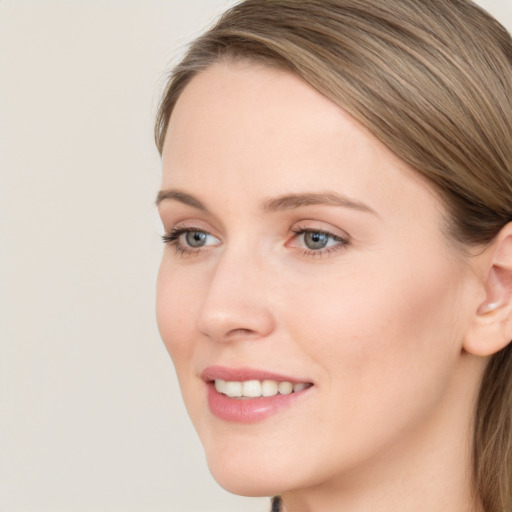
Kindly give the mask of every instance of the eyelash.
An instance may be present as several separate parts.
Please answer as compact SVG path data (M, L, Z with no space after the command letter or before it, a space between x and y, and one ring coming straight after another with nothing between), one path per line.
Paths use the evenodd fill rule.
M338 236L328 231L320 229L313 229L309 227L300 226L291 230L294 234L294 239L298 239L302 235L309 233L322 234L326 236L331 240L338 243L329 247L317 250L301 248L297 248L300 254L313 257L323 257L334 253L344 249L349 244L348 240ZM195 255L203 251L204 247L195 248L184 246L179 243L179 239L181 235L192 232L197 233L202 233L208 236L214 236L202 229L191 227L183 227L181 228L175 228L161 237L164 244L173 246L176 252L180 256L190 256Z
M166 233L161 237L164 244L172 246L176 252L180 256L187 256L196 254L202 251L204 248L193 248L184 246L179 244L179 239L181 235L189 232L202 233L206 235L211 235L206 231L198 228L190 227L182 227L180 228L173 228L170 232Z
M291 230L295 235L294 239L298 239L302 235L309 233L322 234L326 236L331 240L337 242L336 244L329 247L317 250L302 248L298 248L298 249L302 255L314 257L318 258L328 256L339 251L344 249L350 242L346 239L338 236L326 230L320 229L312 229L311 227L299 226Z

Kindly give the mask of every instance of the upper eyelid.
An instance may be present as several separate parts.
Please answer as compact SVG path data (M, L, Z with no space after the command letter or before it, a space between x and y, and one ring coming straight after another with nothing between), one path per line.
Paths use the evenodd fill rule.
M319 233L323 233L327 235L330 235L334 237L342 237L341 235L337 234L332 230L325 228L321 228L305 226L299 226L301 227L292 228L291 231L295 233L302 233L306 232Z
M289 229L290 232L297 234L304 232L321 232L336 238L349 239L352 237L345 231L335 227L313 226L308 223L311 222L319 222L317 221L303 221L309 224L295 223ZM166 234L180 233L184 232L195 231L203 232L216 238L220 239L221 237L217 229L211 227L203 227L203 222L191 221L190 223L186 221L178 221L170 229L166 229Z
M209 230L198 227L192 226L185 226L183 227L176 227L171 229L167 234L172 235L178 237L185 233L196 232L203 233L216 239L220 241L220 238Z
M212 212L205 208L197 207L185 201L161 199L157 199L157 210L162 223L164 226L168 225L174 227L178 225L183 225L197 227L210 233L213 225L213 232L220 232L223 227L221 220Z
M216 237L219 238L218 230L209 223L198 219L191 220L181 220L170 222L166 221L162 221L165 229L167 233L182 231L201 231ZM168 228L165 227L167 225L171 226Z
M313 229L307 228L309 229L303 229L293 230L294 234L293 239L297 239L298 237L303 235L307 233L320 233L329 237L333 240L338 242L344 245L348 244L350 240L348 236L338 235L330 231L321 229Z
M297 233L304 232L320 232L338 238L349 240L351 237L348 232L340 228L334 226L329 223L326 223L322 221L307 220L305 221L297 222L290 228L292 232Z
M309 219L293 223L288 229L292 233L294 238L300 234L306 232L321 232L333 238L348 242L352 238L346 231L332 225L323 221L317 220ZM223 238L221 234L215 228L210 225L205 226L206 222L198 219L191 220L181 220L173 223L172 227L165 229L165 236L178 236L183 233L196 231L204 233L213 237L222 242Z

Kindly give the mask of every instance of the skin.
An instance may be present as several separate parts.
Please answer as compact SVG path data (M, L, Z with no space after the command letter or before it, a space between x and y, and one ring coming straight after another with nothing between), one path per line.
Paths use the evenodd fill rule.
M329 510L360 511L460 511L479 510L471 495L470 460L472 410L487 358L470 355L463 349L474 316L486 294L481 282L485 258L466 255L445 236L445 210L433 188L337 106L293 75L251 63L219 63L198 74L183 91L171 116L163 153L162 191L178 190L193 196L208 210L174 199L163 199L158 207L166 232L179 228L207 232L206 245L192 250L183 236L165 247L158 279L157 316L161 334L175 365L186 406L203 444L210 469L219 483L233 493L258 496L282 494L287 510L295 512ZM314 383L314 387L291 407L255 424L238 424L217 419L208 409L202 370L209 365L259 368ZM268 211L263 207L270 200L287 194L334 193L345 195L360 207L317 204ZM302 230L331 232L326 249L308 250Z

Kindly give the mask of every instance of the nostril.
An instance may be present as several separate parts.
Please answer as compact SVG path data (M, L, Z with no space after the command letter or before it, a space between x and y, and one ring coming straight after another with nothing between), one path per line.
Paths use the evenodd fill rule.
M211 285L204 302L201 307L197 320L197 327L199 331L214 341L223 342L228 342L247 339L258 339L269 335L275 327L275 319L265 299L255 294L234 295L233 287L229 287L227 282L216 283Z
M257 333L249 329L243 328L236 328L238 329L234 329L228 333L228 335L239 336L243 336L247 337L256 335Z

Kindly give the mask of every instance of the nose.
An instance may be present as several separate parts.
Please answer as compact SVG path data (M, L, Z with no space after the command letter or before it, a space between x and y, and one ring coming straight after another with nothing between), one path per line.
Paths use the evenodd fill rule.
M227 252L216 264L212 274L207 292L199 312L198 327L201 332L213 340L219 342L231 342L244 339L261 339L272 333L275 328L275 319L268 296L269 287L265 285L269 280L269 276L261 266L254 259L242 254L230 256Z

